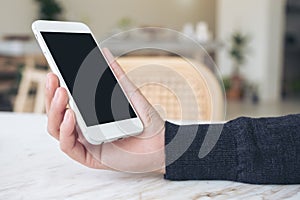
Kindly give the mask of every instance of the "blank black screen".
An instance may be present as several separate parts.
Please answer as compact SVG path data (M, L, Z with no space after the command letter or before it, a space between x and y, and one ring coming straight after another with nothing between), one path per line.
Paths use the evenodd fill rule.
M87 126L91 126L100 124L132 118L136 117L136 116L131 106L127 100L112 72L92 36L88 33L69 33L43 32L41 33L62 76L68 88L71 93L78 108Z

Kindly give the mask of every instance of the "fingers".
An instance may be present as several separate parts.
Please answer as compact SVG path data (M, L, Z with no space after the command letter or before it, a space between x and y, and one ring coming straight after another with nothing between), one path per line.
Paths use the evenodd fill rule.
M68 104L68 97L67 92L65 89L60 87L56 89L53 99L52 99L48 113L48 131L51 135L57 139L59 138L59 136L60 126L64 117L65 112L67 104Z
M76 124L74 114L72 110L71 109L67 109L60 127L60 133L59 137L60 145L61 150L65 153L70 157L80 163L84 165L92 168L103 169L107 169L106 167L96 160L93 157L78 140L78 135L76 134L75 127Z
M46 103L45 101L46 108L46 112L48 113L51 103L52 100L54 96L54 94L56 90L59 86L59 81L57 77L54 73L48 73L47 75L46 90L46 94L45 92L46 98Z

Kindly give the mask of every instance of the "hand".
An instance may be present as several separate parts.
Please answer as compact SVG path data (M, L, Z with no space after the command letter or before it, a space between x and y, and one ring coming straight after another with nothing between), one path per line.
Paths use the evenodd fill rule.
M69 108L67 108L68 100L67 90L59 86L59 81L56 75L50 72L47 76L46 95L46 110L48 117L48 132L59 141L61 150L73 159L86 166L91 168L123 171L132 172L147 172L154 171L164 173L165 158L164 151L164 131L165 133L164 121L135 86L127 78L124 72L107 49L103 49L104 54L110 63L111 67L133 105L144 125L144 132L137 136L133 136L120 140L100 145L91 145L85 140L80 131L76 129L76 122L74 112Z

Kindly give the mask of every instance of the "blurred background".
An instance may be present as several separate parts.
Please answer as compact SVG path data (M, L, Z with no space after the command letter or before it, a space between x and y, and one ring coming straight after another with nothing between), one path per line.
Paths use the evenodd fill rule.
M193 48L182 44L177 38L168 38L167 34L154 31L142 31L139 36L125 36L118 38L109 45L112 52L118 52L122 47L133 43L144 44L156 42L174 49L175 53L180 50L187 52L204 68L210 69L210 72L205 72L209 78L211 74L217 73L213 67L213 61L218 66L225 87L226 99L225 107L220 106L220 111L225 108L227 120L243 115L256 117L261 116L275 116L300 112L300 2L296 0L170 0L163 1L155 0L133 0L129 1L113 0L108 1L54 0L2 0L0 10L0 111L43 113L45 76L49 70L31 31L31 23L37 19L80 21L86 23L92 30L98 41L103 41L113 34L139 27L154 27L169 28L182 32L193 39L207 50L208 54L198 55L193 54ZM124 56L120 61L126 70L138 63L151 62L159 57L163 62L172 60L175 69L189 77L188 70L174 54L155 50L140 52L134 52ZM203 91L203 87L212 88L211 86L202 86L194 89L201 91L199 106L209 117L198 117L203 120L208 119L212 112L212 105L207 105L206 98L210 93ZM158 88L152 87L144 90L145 94L155 106L164 101L167 92L157 92ZM214 106L224 103L221 96L215 95L221 100L214 102ZM173 114L166 114L171 118L176 118L177 111ZM165 102L166 107L171 104L175 107L176 103ZM157 108L162 110L175 109L171 108ZM175 86L182 83L174 82ZM208 81L212 86L214 81Z

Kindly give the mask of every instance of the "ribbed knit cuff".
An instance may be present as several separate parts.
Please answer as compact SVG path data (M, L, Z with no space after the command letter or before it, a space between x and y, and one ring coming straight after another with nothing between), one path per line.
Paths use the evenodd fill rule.
M165 143L166 165L166 172L163 178L170 180L236 180L237 168L236 146L234 137L227 125L219 124L191 125L179 126L166 121L165 126ZM203 158L199 158L199 152L204 139L208 131L214 129L218 130L218 126L223 128L220 136L212 150ZM219 134L218 131L209 131L209 134ZM208 137L213 139L214 137ZM211 141L206 141L206 143Z

